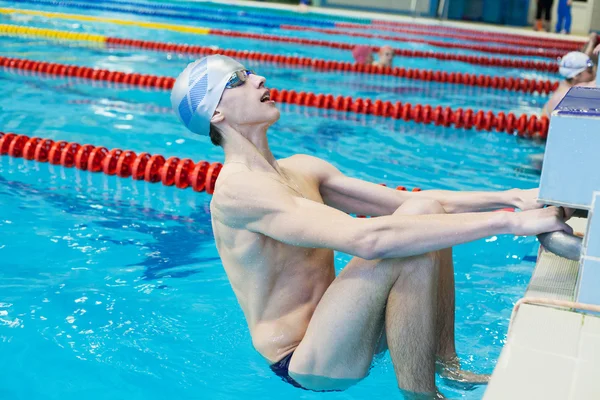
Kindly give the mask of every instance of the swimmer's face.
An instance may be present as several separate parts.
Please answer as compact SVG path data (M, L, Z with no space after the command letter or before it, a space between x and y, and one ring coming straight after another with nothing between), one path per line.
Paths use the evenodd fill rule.
M393 49L389 48L382 48L379 53L379 63L384 66L391 66L394 57L394 53Z
M245 126L249 126L264 125L268 127L277 121L280 117L280 113L275 104L270 98L270 92L265 86L266 79L260 75L252 74L245 76L245 81L235 87L225 89L216 110L219 113L224 117L224 122L239 131Z
M594 80L594 69L595 68L592 67L588 68L577 76L577 81L580 82L588 82Z

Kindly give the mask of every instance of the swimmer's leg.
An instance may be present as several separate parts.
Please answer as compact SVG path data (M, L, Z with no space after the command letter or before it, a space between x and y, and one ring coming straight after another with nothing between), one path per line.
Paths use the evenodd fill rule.
M437 295L436 332L437 347L436 352L440 375L445 378L461 383L469 383L473 384L486 383L489 379L489 375L479 375L461 369L460 362L457 356L455 345L455 285L452 249L448 248L437 252L439 256L439 277ZM442 214L446 212L438 201L421 199L407 202L396 212L415 215L422 214Z
M456 358L457 355L455 345L455 290L454 267L451 248L439 251L440 257L440 264L437 311L437 332L438 344L436 354L440 360L448 360Z
M565 26L564 28L566 33L569 34L571 33L571 27L572 19L571 10L568 10L565 16Z
M452 249L448 248L438 252L439 256L439 278L437 294L436 331L436 339L437 345L436 354L439 360L452 360L456 358L455 339L455 291L454 268L452 253ZM426 199L419 199L414 201L407 201L403 205L396 213L400 214L411 215L444 214L445 210L440 203L434 200Z
M393 286L388 299L385 317L385 327L389 349L399 387L405 392L405 397L409 398L416 393L428 393L433 396L436 392L435 381L435 356L437 344L436 329L436 313L438 278L439 257L436 252L426 254L430 258L423 260L413 270L399 278ZM415 289L421 290L420 296L415 294ZM398 268L405 268L399 264Z
M436 319L439 255L435 253L399 259L369 260L354 258L328 288L313 314L305 336L293 355L289 368L290 376L305 388L316 390L343 390L366 376L379 343L382 327L386 330L387 340L400 388L434 398L436 394L435 381ZM396 212L401 214L404 205Z

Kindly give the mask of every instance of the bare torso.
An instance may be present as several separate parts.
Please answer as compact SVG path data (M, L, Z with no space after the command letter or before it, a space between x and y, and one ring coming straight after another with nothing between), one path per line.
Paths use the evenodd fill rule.
M295 349L303 338L314 311L321 298L335 277L333 251L326 249L317 249L297 247L282 243L263 235L246 230L236 229L224 224L212 214L212 223L217 247L224 267L232 287L245 316L255 349L271 363L277 362ZM319 190L319 178L311 173L311 169L302 165L300 157L296 156L279 161L280 166L293 182L293 186L287 185L274 173L268 175L281 183L294 196L303 196L308 199L323 203ZM220 183L226 181L229 176L241 172L248 172L248 167L242 163L226 164L221 173L215 190L218 194ZM214 197L211 210L216 206ZM265 172L254 172L259 175Z
M544 110L547 114L551 114L552 112L564 97L568 91L572 86L563 80L560 83L558 87L554 92L546 105Z

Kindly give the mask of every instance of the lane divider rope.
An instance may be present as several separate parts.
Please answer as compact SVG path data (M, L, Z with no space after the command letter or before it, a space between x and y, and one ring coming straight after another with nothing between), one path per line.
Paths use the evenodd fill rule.
M271 89L271 99L277 102L288 103L312 107L384 117L440 126L491 131L504 132L528 138L546 139L549 126L548 117L523 114L517 117L513 112L506 115L503 111L496 114L492 111L454 109L446 107L396 102L347 97L328 94L317 94L310 92L297 92L293 90L285 90ZM145 88L152 88L170 90L176 80L171 77L112 71L101 69L4 57L0 57L0 66L8 70L21 70L63 77L74 77L92 80L105 81Z
M166 186L175 186L180 189L185 189L189 187L198 192L206 191L207 194L213 194L218 176L223 166L220 162L201 161L194 163L192 159L175 157L166 158L161 155L144 152L137 154L133 151L116 148L110 150L105 147L88 144L82 145L76 142L57 141L24 135L0 132L0 156L7 155L16 158L23 158L40 162L88 171L137 180L144 180L151 183L161 183ZM398 185L397 190L407 191L406 187ZM418 188L412 188L413 193L422 190Z
M75 8L78 9L117 12L154 17L174 18L188 20L227 24L227 23L235 22L236 25L253 26L264 28L279 28L280 24L269 22L262 22L243 19L239 17L232 21L227 18L206 15L206 13L198 13L194 15L178 14L166 12L156 11L146 8L134 7L123 7L100 4L80 3L74 3L66 1L44 0L12 0L16 3L26 3L38 5Z
M342 62L304 57L279 55L273 54L226 49L217 49L210 47L118 38L92 34L62 31L49 29L0 24L0 35L13 35L42 37L59 40L90 41L114 47L123 47L164 52L175 52L199 56L204 55L221 54L238 59L244 59L262 62L271 62L298 67L310 67L324 71L337 71L378 75L391 76L408 79L453 84L457 84L504 90L532 93L536 92L546 94L553 92L559 85L558 81L543 80L532 80L517 78L495 77L482 74L478 75L465 73L414 69L408 69L397 67L364 66L347 62Z
M53 19L64 19L82 21L110 23L116 25L129 26L133 26L152 29L162 29L179 32L205 35L209 34L211 30L207 28L179 25L164 23L140 21L131 21L105 17L100 17L78 14L74 14L50 12L20 9L0 8L0 14L17 14L37 16Z
M336 29L343 29L377 30L402 34L406 34L427 36L478 42L506 44L516 46L564 50L565 51L574 51L580 49L585 42L576 42L546 39L532 36L527 39L515 38L504 38L502 33L481 31L475 32L471 31L471 34L466 34L438 31L438 26L432 25L428 29L426 25L419 28L398 28L383 26L376 26L352 23L336 23Z
M194 3L192 7L184 7L177 5L154 4L125 1L103 0L103 3L108 3L120 6L129 6L196 13L203 12L256 19L276 19L280 21L292 21L296 23L305 23L309 25L318 25L330 27L351 28L379 30L389 30L388 26L403 26L407 30L400 33L409 33L408 29L421 30L420 34L431 36L442 36L449 32L465 32L464 37L444 36L457 39L491 42L531 47L531 41L535 41L535 47L544 47L567 50L575 50L583 45L584 41L548 38L495 31L485 31L433 24L396 22L391 21L375 20L345 16L328 15L314 12L303 18L288 15L294 12L288 12L281 10L271 10L267 13L262 9L255 7L244 7L240 10L223 10L220 4ZM79 0L79 3L95 3L97 0ZM499 37L515 38L513 41ZM434 30L442 32L432 32Z
M287 15L292 13L279 10L271 10L267 13L262 9L245 7L241 10L224 10L220 4L194 3L193 7L128 1L103 0L103 2L122 6L129 6L194 13L205 12L238 17L241 16L256 19L276 19L280 21L291 21L295 23L305 23L309 25L319 25L329 27L394 31L401 33L412 33L430 36L437 36L465 40L491 42L521 46L532 47L531 42L535 43L534 47L544 47L569 51L579 49L585 42L577 40L548 38L537 36L522 35L496 31L485 31L432 24L396 22L330 15L319 14L314 12L303 18ZM93 3L97 0L79 0L80 3ZM455 35L450 32L463 32L465 35ZM402 26L405 28L392 28L387 26Z
M252 19L267 20L271 20L275 19L280 22L284 21L288 21L295 24L300 24L313 25L327 27L335 27L335 21L318 18L304 18L286 15L268 13L264 12L257 12L242 10L232 10L214 7L199 3L193 3L193 6L184 6L171 4L153 3L144 3L129 1L117 1L103 0L102 3L107 3L122 6L131 6L139 8L145 8L159 10L163 10L196 14L200 13L217 14L224 16L231 22L231 17L237 18L242 17ZM97 3L97 0L79 0L78 3Z
M352 113L345 113L330 109L298 106L294 103L279 103L279 110L286 113L293 113L308 118L323 118L332 121L350 122L354 125L366 127L371 125L373 121L369 119L367 115L363 114L359 115ZM134 103L124 100L112 100L74 99L68 101L69 104L94 106L116 110L123 112L138 112L157 114L169 114L175 116L171 107L161 106L154 103ZM410 131L411 127L397 125L402 120L391 120L392 124L385 126L391 130L406 133ZM110 83L105 83L103 86L101 82L94 82L96 87L111 87Z
M489 53L523 56L534 56L548 58L557 58L565 54L561 51L517 49L513 48L486 46L461 43L452 43L413 38L402 38L386 35L382 35L357 32L341 31L333 29L317 28L311 28L306 26L290 25L283 25L279 23L269 23L248 21L237 16L233 19L210 16L206 13L180 14L167 13L155 10L164 9L148 4L137 3L136 8L113 6L120 3L108 2L100 4L82 3L65 1L45 0L16 0L17 2L67 7L82 9L89 9L105 11L114 11L126 13L168 18L173 19L182 19L223 23L229 23L234 22L240 25L253 25L269 28L278 28L284 30L309 31L333 35L342 35L358 37L373 38L395 41L421 43L437 47L463 49Z
M286 43L334 48L344 50L350 50L354 48L354 44L273 35L204 28L174 24L138 21L121 20L112 18L62 13L20 9L0 8L0 14L18 14L39 16L50 18L109 23L127 26L136 26L145 28L170 30L177 32L206 35L213 35L261 40ZM519 60L507 58L495 58L491 57L438 52L406 49L395 49L395 54L402 57L421 58L432 58L441 60L458 61L476 65L535 70L549 72L558 72L558 63L529 60ZM379 51L379 46L372 46L372 51Z
M585 41L570 39L556 39L541 37L538 35L528 35L494 31L484 32L480 30L467 28L462 28L451 26L436 24L426 25L427 26L432 26L439 31L448 32L458 32L475 35L484 35L488 34L501 35L506 38L520 39L525 40L535 40L536 42L549 43L557 41L561 43L570 43L582 45L586 42ZM426 24L418 23L409 23L392 21L372 20L370 28L373 29L379 29L382 27L394 27L417 28L421 28Z
M397 22L395 26L405 26L405 28L394 28L386 26L386 21L381 21L312 13L303 18L290 16L288 11L272 10L266 13L261 9L246 7L239 11L222 9L220 5L194 3L193 7L174 5L141 3L130 1L103 0L103 2L123 6L129 6L194 13L201 12L215 13L237 17L241 16L256 19L276 19L280 21L290 21L294 23L342 28L380 30L419 35L444 37L462 40L490 42L519 46L555 49L570 51L577 50L583 45L585 41L547 38L537 36L517 35L503 32L491 31L481 31L442 26L431 24L416 24ZM79 2L93 3L97 0L79 0ZM465 31L463 35L450 33L457 30L460 32ZM350 23L344 21L355 21Z
M165 16L171 18L176 17L180 18L220 22L231 22L231 17L235 18L237 23L246 24L247 19L270 20L276 19L279 23L289 21L295 24L319 25L325 27L343 27L345 23L337 23L320 19L313 19L293 17L279 15L275 16L269 14L255 12L226 10L219 8L196 5L192 7L173 5L143 3L128 1L118 1L104 0L102 5L94 4L93 1L85 0L73 2L49 0L15 0L24 3L38 3L50 5L57 5L88 9L105 9L107 4L111 4L118 11L147 15ZM547 48L566 50L575 50L574 46L581 46L581 44L571 43L552 39L543 38L539 40L533 39L536 43L545 44ZM266 27L283 28L280 24L253 22L248 24ZM505 44L515 44L521 46L531 46L531 41L519 40L521 41L505 42ZM463 40L473 40L481 35L462 35L462 37L456 36L450 37ZM345 24L347 28L357 25L361 28L374 29L372 25ZM179 14L166 14L155 11L164 10L188 13L183 15ZM207 17L207 14L229 16L225 19L216 17ZM378 23L376 29L380 30L387 28ZM431 32L424 31L423 34L434 36ZM531 54L514 54L517 55L541 55L538 53ZM134 9L124 8L132 5ZM148 10L155 10L151 15ZM492 41L488 36L486 42ZM410 33L405 30L400 33Z
M206 161L201 161L194 163L191 159L185 158L171 157L167 159L161 155L154 155L144 152L138 154L128 150L124 151L117 148L109 150L105 147L87 144L81 145L75 142L59 141L9 133L0 132L0 155L6 155L59 165L69 168L73 167L94 172L102 172L108 175L114 175L124 178L131 178L135 180L144 180L148 182L159 182L167 186L175 186L182 189L192 187L194 191L213 193L217 177L222 167L222 163L210 163Z
M566 51L551 49L525 49L494 46L487 46L472 44L439 41L417 38L402 37L386 35L349 31L345 30L321 28L317 28L302 26L282 25L280 29L287 30L317 32L332 35L341 35L355 37L372 38L390 41L414 43L419 43L447 49L461 49L470 50L487 53L522 56L530 56L555 59L563 56Z

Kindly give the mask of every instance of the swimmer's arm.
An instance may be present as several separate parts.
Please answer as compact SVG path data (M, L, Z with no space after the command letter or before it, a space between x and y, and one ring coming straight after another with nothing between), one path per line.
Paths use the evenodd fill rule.
M504 208L518 208L522 210L529 210L543 207L543 205L537 202L538 189L532 189L526 190L520 189L512 189L504 191L488 192L464 191L430 190L414 193L413 196L421 196L438 201L447 213L462 213L492 211Z
M441 204L446 213L462 213L487 211L510 207L525 209L537 208L533 205L537 192L525 191L518 189L494 192L479 192L435 190L430 190L418 192L405 192L385 187L358 179L347 177L330 164L322 160L306 156L306 162L312 162L319 176L320 184L320 191L325 204L348 213L359 215L379 216L390 215L408 199L433 199Z
M549 104L549 100L548 103L547 101L543 107L542 112L542 116L549 117L550 115L549 110L548 112Z
M287 244L309 248L328 248L367 259L405 257L442 249L493 235L510 233L523 235L561 229L567 225L558 221L556 207L520 213L484 213L421 215L396 215L365 219L353 218L345 213L314 201L292 196L287 188L268 178L244 177L238 174L228 179L213 199L213 217L231 228L256 232Z
M592 57L595 48L598 43L598 37L596 33L591 33L589 36L589 40L585 43L581 50L581 52L585 53L588 57Z

